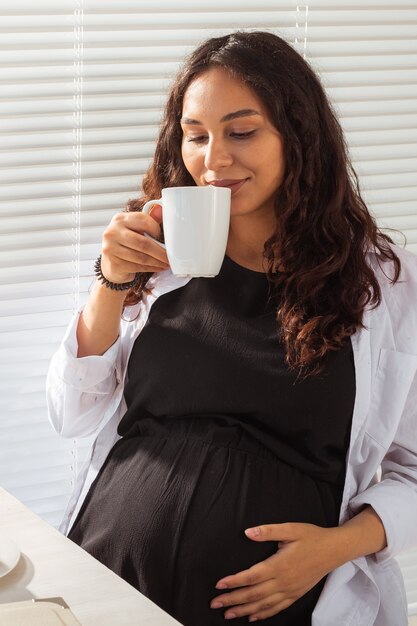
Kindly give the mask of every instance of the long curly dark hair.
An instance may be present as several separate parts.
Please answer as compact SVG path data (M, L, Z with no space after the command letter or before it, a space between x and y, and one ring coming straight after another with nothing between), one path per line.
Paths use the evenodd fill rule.
M363 323L363 313L367 305L378 306L381 300L381 291L375 274L367 259L367 252L375 250L379 264L391 261L394 267L392 282L397 282L401 267L390 237L380 231L361 197L357 175L352 167L341 127L318 78L305 60L283 39L269 32L238 32L207 40L190 55L172 85L167 102L153 160L143 180L143 196L136 200L128 200L127 211L139 211L147 200L160 197L163 187L196 185L185 167L181 155L182 130L180 124L184 95L191 81L210 68L219 67L228 70L233 77L240 79L257 94L267 108L272 122L283 138L285 158L285 174L275 198L276 232L264 245L268 280L273 290L279 290L280 296L276 315L281 338L285 346L287 366L303 377L322 371L324 358L330 351L340 349ZM145 274L137 288L127 294L125 305L135 304L140 300L151 274ZM284 268L283 272L275 272L276 267Z

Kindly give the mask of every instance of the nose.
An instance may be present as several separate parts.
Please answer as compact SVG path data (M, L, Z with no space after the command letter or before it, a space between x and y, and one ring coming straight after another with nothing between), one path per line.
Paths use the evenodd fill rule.
M222 168L227 167L231 165L233 161L233 157L227 149L223 141L218 139L213 139L208 142L204 160L205 168L211 171L216 171Z

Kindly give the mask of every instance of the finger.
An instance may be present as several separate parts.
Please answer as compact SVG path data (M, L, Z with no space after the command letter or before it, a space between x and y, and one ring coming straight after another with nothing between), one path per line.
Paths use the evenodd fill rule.
M126 213L122 215L127 216L126 224L128 228L138 233L146 232L155 238L159 237L161 232L161 228L158 222L155 218L157 215L157 207L154 207L155 210L152 215L146 213L140 212L136 212Z
M157 204L155 204L151 209L148 214L159 224L161 224L162 220L162 206Z
M126 229L122 236L120 244L146 254L162 262L168 262L166 250L157 243L148 237L146 237L142 234L134 232ZM156 238L160 236L160 232Z
M263 609L257 610L250 614L248 621L249 623L260 621L276 615L286 609L294 603L296 599L286 598L281 601L279 601L273 606L269 608L265 605Z
M126 282L129 280L133 280L136 273L149 273L165 271L169 266L164 264L160 264L147 257L145 262L137 263L133 263L117 256L113 256L109 265L104 260L105 257L103 257L102 269L103 273L106 278L115 282ZM120 277L122 276L126 276L126 278L113 278L116 276Z
M160 237L161 228L157 221L148 214L141 212L132 211L134 212L121 212L114 215L105 234L111 236L120 232L128 230L141 234L145 232L156 238Z
M121 245L117 245L112 251L111 256L118 259L122 262L128 262L137 265L150 265L157 266L161 268L165 268L169 266L168 260L165 252L162 259L154 257L153 255L148 252L143 252ZM141 271L137 269L136 271Z
M272 579L262 583L237 590L230 593L221 595L213 598L210 604L211 609L233 606L242 604L258 602L276 592L276 588L274 588L275 581Z
M234 606L225 611L224 616L227 619L233 619L234 617L253 616L258 617L263 614L269 613L273 615L277 613L282 605L284 598L283 594L278 592L274 594L266 597L256 602L244 604L238 606Z
M159 272L167 270L169 267L169 265L162 265L160 264L156 265L149 261L148 263L134 264L130 264L134 269L131 270L131 273L142 273Z
M246 529L245 532L246 536L252 540L259 541L291 541L299 538L299 532L300 528L298 528L304 524L292 523L284 523L280 524L276 524L262 525Z
M125 247L144 252L160 261L167 263L168 261L165 249L148 237L145 237L143 232L157 239L160 237L161 229L157 222L148 215L140 212L123 212L115 215L112 219L109 226L103 233L103 250L110 255L112 254L113 246L117 244L125 245Z
M170 267L167 265L157 263L148 258L146 262L138 263L134 263L115 257L113 257L109 264L105 261L103 256L102 269L103 273L106 278L115 282L125 282L134 278L135 274L145 272L164 271Z
M165 271L169 268L163 267L165 268L149 266L142 270L142 272L147 273L152 273Z
M157 243L151 239L128 229L124 229L116 235L109 233L103 238L103 251L110 255L115 254L133 262L137 262L139 258L142 259L138 254L142 254L153 259L157 262L168 263L167 251ZM123 247L123 253L120 252Z
M257 584L273 578L273 574L269 566L263 561L256 564L250 568L242 571L236 574L225 577L218 581L216 585L216 589L222 589L240 587Z

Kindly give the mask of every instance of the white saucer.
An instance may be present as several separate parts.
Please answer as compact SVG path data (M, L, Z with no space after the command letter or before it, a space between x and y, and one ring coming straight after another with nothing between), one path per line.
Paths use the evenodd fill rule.
M7 535L3 534L0 529L0 577L4 576L14 569L18 562L20 558L20 552L17 546Z

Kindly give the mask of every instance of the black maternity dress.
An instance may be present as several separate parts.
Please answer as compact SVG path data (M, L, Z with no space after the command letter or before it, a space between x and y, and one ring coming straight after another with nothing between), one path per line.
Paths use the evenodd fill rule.
M68 536L186 626L223 625L225 609L210 609L210 601L221 593L214 588L219 579L259 563L277 551L277 542L258 543L248 539L243 530L254 525L292 521L333 527L338 524L355 391L355 379L351 341L340 351L329 354L324 373L301 382L285 367L283 348L278 339L275 317L276 301L269 299L266 275L243 268L226 257L218 277L194 279L184 286L159 297L153 305L147 322L134 345L129 362L125 396L128 408L118 427L121 438L114 446L94 482ZM323 585L323 581L283 612L262 621L266 625L310 626L312 613ZM248 617L232 619L233 624L248 624Z

